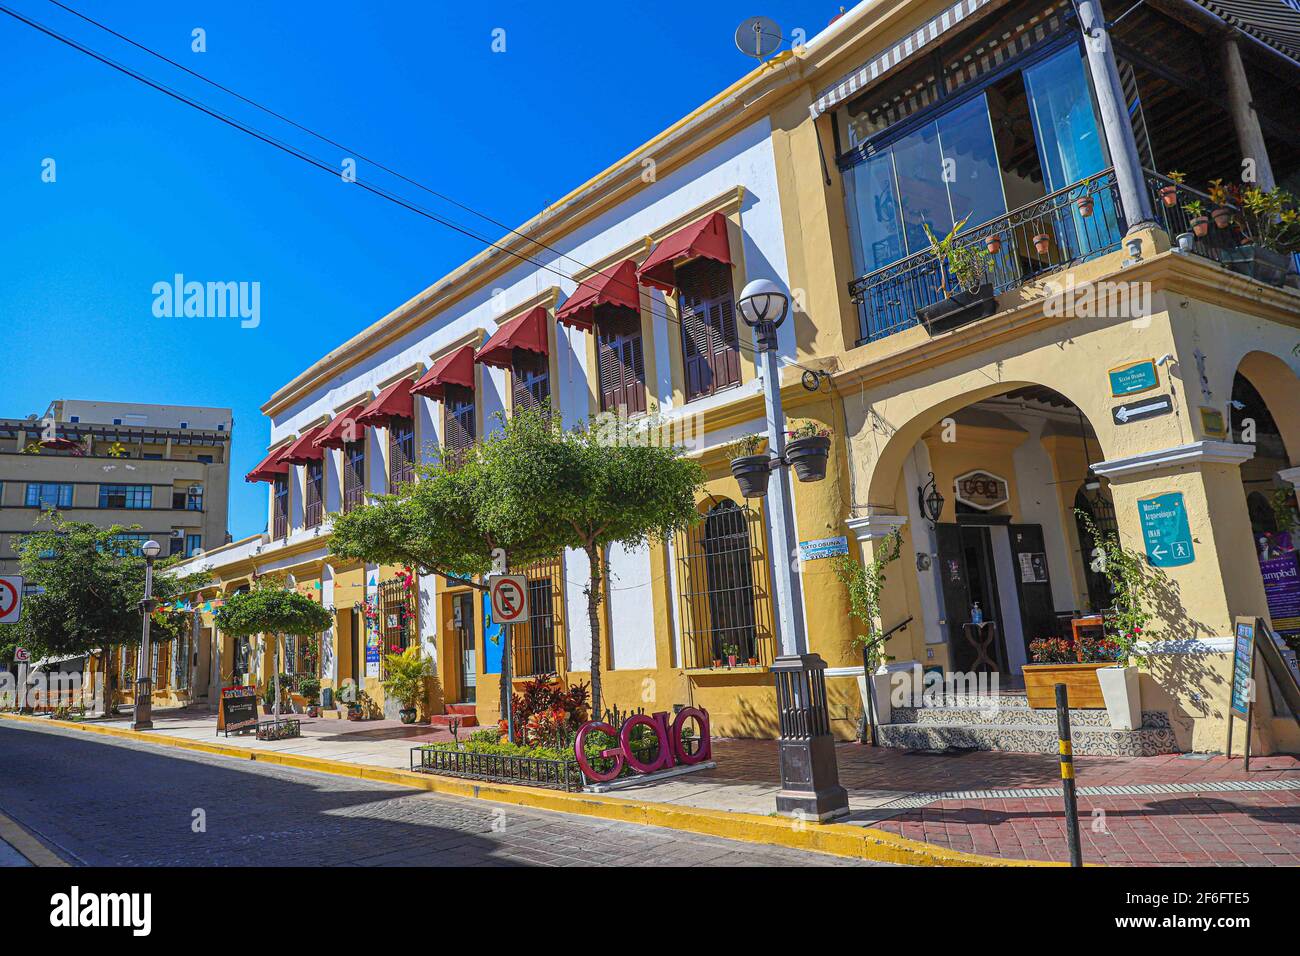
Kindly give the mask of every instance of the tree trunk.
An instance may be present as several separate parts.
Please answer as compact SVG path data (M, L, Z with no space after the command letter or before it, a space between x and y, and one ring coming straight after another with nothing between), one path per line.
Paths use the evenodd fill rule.
M589 560L590 580L587 593L588 599L588 613L591 636L591 720L602 720L601 683L600 669L601 665L601 639L599 623L600 618L599 609L602 597L603 566L599 551L596 547L589 547L586 551Z

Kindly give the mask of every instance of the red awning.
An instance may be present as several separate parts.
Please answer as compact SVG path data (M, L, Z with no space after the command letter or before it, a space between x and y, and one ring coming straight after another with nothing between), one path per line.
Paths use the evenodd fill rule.
M543 306L537 306L524 315L517 317L502 325L476 354L475 361L484 364L506 369L511 368L513 363L513 350L517 348L543 355L548 355L547 328L547 311Z
M474 389L474 365L475 351L472 345L465 345L437 360L429 370L410 390L414 393L438 399L443 399L445 385L454 385Z
M287 448L282 447L273 450L250 472L245 477L246 482L272 482L278 477L287 475L289 470L289 464L279 460Z
M728 265L732 264L730 253L726 218L719 211L680 230L658 244L638 272L639 281L643 284L655 287L670 293L675 289L675 266L682 259L704 257Z
M640 311L639 292L636 282L636 267L633 259L627 259L614 269L599 273L581 283L556 314L557 321L585 331L591 331L594 324L594 312L597 306L609 304Z
M357 420L367 406L367 402L361 402L335 417L315 438L313 444L320 448L341 448L349 439L358 440L365 429Z
M315 444L315 440L324 432L326 426L320 425L312 428L305 432L285 449L278 459L279 462L295 465L303 465L313 461L319 461L323 459L324 449Z
M392 418L414 418L414 404L411 396L412 380L408 378L403 378L385 388L356 418L357 423L366 426L386 426Z

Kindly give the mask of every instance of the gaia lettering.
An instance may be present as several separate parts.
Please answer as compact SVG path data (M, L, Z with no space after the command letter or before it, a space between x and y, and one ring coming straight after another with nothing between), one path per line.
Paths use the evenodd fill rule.
M589 780L603 782L615 780L627 766L638 773L647 774L670 768L677 764L696 765L711 759L711 742L707 710L687 706L678 712L670 727L667 712L659 712L651 716L640 714L628 718L619 730L604 722L591 721L582 726L575 737L574 752L580 768ZM612 761L608 770L601 772L592 767L587 757L585 745L588 735L597 730L618 740L619 746L601 751L600 756ZM639 726L649 727L658 739L658 753L652 760L642 760L632 748L633 731ZM687 720L694 720L698 729L700 743L695 753L688 753L682 742Z

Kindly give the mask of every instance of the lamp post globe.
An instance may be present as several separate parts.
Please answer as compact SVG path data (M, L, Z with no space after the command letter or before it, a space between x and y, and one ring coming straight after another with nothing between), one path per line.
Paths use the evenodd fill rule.
M746 284L736 305L742 319L749 326L762 330L766 327L773 332L782 324L788 312L789 298L776 283L770 279L754 279ZM772 334L769 348L775 348L775 336Z
M151 539L144 542L141 546L141 550L144 556L148 560L152 560L157 558L162 550L161 545L156 541Z

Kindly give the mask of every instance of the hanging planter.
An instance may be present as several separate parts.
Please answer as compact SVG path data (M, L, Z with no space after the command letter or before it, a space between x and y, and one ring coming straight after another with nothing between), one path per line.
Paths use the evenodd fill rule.
M1086 195L1079 197L1076 201L1076 205L1081 215L1086 218L1093 214L1094 206L1094 200L1092 196Z
M1166 207L1172 207L1176 205L1177 201L1177 187L1173 185L1169 185L1161 188L1159 194L1162 201Z
M766 455L751 455L734 458L730 464L732 473L739 486L743 498L761 498L767 495L770 476L770 458Z
M1044 232L1033 236L1033 243L1036 251L1042 255L1046 255L1050 249L1050 236Z
M1231 223L1232 210L1226 207L1216 207L1211 212L1211 216L1216 227L1222 229L1228 228Z
M1001 234L994 234L986 237L985 241L987 250L990 255L995 256L1001 251L1003 241Z
M1189 222L1193 233L1197 237L1204 237L1208 234L1209 222L1208 217L1202 215L1194 218Z
M802 421L793 424L789 431L790 439L786 447L785 461L794 468L798 480L802 482L822 481L826 475L830 443L830 432L815 421Z

